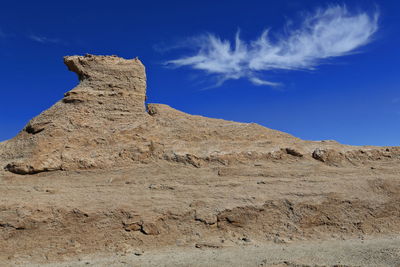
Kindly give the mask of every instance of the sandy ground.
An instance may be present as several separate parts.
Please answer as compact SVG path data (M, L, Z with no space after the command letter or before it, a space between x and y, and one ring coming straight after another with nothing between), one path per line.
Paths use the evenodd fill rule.
M302 267L311 266L368 266L372 267L385 266L400 267L400 240L398 236L384 238L362 239L321 241L310 241L294 242L287 244L254 244L250 241L248 245L237 247L205 248L181 248L177 247L151 251L145 251L140 256L133 253L127 253L116 255L89 255L62 263L55 263L40 265L19 263L23 266L55 266L59 267L86 266L200 266L273 266L277 267L282 266Z
M97 266L119 266L125 263L132 266L264 266L279 264L286 266L332 266L340 264L347 266L399 266L400 200L400 177L397 161L367 162L363 165L338 167L328 166L320 162L294 158L283 161L266 161L240 165L199 168L187 165L162 161L153 163L133 165L131 168L72 172L51 172L28 176L15 175L7 173L0 176L0 266L7 266L22 263L55 266L70 266L91 264Z

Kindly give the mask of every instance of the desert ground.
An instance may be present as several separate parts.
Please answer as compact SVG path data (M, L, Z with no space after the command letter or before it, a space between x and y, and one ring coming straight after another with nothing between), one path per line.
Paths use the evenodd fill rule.
M400 263L399 216L399 170L391 163L382 163L369 166L341 168L326 166L318 162L311 164L294 159L283 164L279 162L257 163L253 166L213 168L203 168L167 163L145 164L130 168L111 171L90 171L47 173L24 177L9 175L1 178L1 264L14 263L26 264L71 261L71 267L80 262L103 266L125 264L173 266L227 266L237 262L238 266L359 266L396 266ZM288 169L284 166L289 163L294 167Z

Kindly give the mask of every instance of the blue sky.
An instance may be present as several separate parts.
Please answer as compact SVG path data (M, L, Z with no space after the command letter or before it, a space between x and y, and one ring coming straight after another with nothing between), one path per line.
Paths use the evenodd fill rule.
M69 1L2 1L0 8L0 140L10 139L32 118L52 105L77 84L77 77L63 66L62 56L89 53L98 54L114 54L128 58L139 57L146 66L148 78L148 102L164 103L188 113L245 122L255 122L268 127L284 131L307 140L333 139L346 144L361 145L400 145L400 51L400 2L394 0L372 1L323 1L319 0L283 1L249 0L245 1L224 0L213 1ZM262 34L267 28L270 32L262 39Z

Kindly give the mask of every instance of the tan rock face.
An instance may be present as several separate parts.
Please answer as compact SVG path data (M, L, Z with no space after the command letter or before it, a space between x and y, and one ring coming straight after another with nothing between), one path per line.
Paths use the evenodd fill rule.
M67 103L72 102L94 101L99 102L110 101L105 104L112 104L118 109L118 104L128 104L122 108L126 111L131 111L136 110L139 112L145 112L144 103L146 96L146 79L144 65L137 59L127 60L114 56L109 57L101 56L85 55L87 56L68 56L64 58L64 62L67 66L69 70L77 74L81 84L73 90L65 94L63 101ZM96 106L96 110L100 109Z
M345 164L372 158L391 156L399 157L399 149L393 148L389 153L383 149L363 147L365 151L348 153L355 147L341 145L335 142L314 142L304 141L285 133L263 127L253 123L241 123L190 115L161 104L149 104L146 111L145 103L146 95L146 77L144 65L137 59L128 60L113 56L102 56L86 55L84 56L66 56L64 61L68 68L77 74L80 82L78 86L66 93L62 99L49 109L32 119L16 137L0 144L0 164L7 171L19 174L32 174L44 171L125 167L138 162L147 162L159 160L166 160L199 168L209 164L224 165L252 161L275 160L318 160L326 164L333 160L325 160L324 156L318 157L312 151L331 151L329 155L340 155L340 160L333 165ZM372 149L376 152L364 152Z
M136 137L126 133L133 133L132 129L139 127L150 116L146 113L144 103L146 96L146 79L144 65L137 59L127 60L112 56L69 56L64 58L65 64L78 75L80 82L78 86L66 93L62 100L30 121L24 129L13 139L3 144L4 150L2 156L2 160L10 160L6 166L9 171L22 174L34 173L51 170L98 167L105 167L113 165L114 157L118 157L118 153L123 151L122 146L129 149L129 143L135 141ZM140 146L134 147L140 149Z

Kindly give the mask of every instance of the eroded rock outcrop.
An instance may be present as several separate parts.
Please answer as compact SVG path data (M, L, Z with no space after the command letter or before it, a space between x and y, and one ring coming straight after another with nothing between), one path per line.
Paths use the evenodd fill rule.
M382 148L364 147L364 153L352 151L356 148L332 142L316 142L304 141L285 133L263 127L253 123L241 123L190 115L161 104L149 104L146 109L146 79L145 68L139 59L126 60L115 56L102 56L86 55L84 56L66 56L64 61L68 68L77 74L80 82L78 86L66 93L59 102L30 121L16 137L0 144L0 164L8 171L19 174L33 174L45 171L122 167L139 162L162 160L192 165L198 167L209 164L225 165L257 160L316 160L337 166L341 164L354 164L354 160L367 160L372 157L377 158L398 157L400 152L394 148L389 152Z
M68 68L78 74L80 82L78 86L66 93L63 98L53 106L30 121L24 129L14 138L4 143L3 147L2 161L7 160L6 170L21 174L36 173L41 171L108 166L113 166L115 157L139 138L134 134L132 129L140 129L150 116L146 113L144 103L146 95L146 79L144 65L137 59L127 60L112 56L111 57L86 55L65 57L64 61ZM140 150L140 145L134 147ZM128 132L133 134L123 134Z

